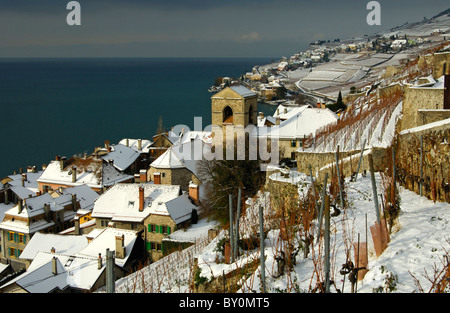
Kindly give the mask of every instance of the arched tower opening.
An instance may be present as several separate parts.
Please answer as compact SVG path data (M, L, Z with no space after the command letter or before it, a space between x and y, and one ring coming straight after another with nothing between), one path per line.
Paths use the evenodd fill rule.
M223 123L229 124L233 124L233 113L232 109L228 106L226 106L223 111Z

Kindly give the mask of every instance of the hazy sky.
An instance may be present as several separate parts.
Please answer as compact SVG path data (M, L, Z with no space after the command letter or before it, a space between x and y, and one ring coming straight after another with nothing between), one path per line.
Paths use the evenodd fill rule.
M286 56L305 49L308 43L320 39L348 39L359 35L370 34L409 22L420 21L425 17L429 18L449 8L448 0L402 0L378 1L381 5L381 26L369 26L366 22L368 1L354 0L221 0L83 0L79 0L81 7L81 26L69 26L66 22L68 0L0 0L0 57L275 57Z

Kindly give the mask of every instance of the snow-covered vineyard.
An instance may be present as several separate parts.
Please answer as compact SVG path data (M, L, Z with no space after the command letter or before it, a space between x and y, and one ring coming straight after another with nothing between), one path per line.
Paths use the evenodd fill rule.
M370 234L366 227L376 221L370 177L361 177L355 182L345 181L349 206L346 210L337 216L331 218L331 279L334 283L330 291L349 293L351 289L348 277L339 273L343 265L349 260L354 260L355 251L352 244L359 239L364 242L368 231L368 271L363 280L358 282L355 290L359 293L388 292L408 293L413 292L429 292L436 280L447 263L450 246L449 224L450 218L450 203L435 203L400 187L401 212L392 230L388 247L380 257L376 256ZM259 260L259 247L252 250L240 250L240 256L231 264L224 263L222 254L217 248L219 241L228 235L225 229L207 245L205 241L180 252L174 253L134 274L116 282L116 292L190 292L194 283L193 270L193 259L197 258L201 276L207 282ZM313 244L307 257L302 253L297 254L292 269L280 275L277 259L286 247L287 242L281 238L279 229L270 229L265 240L265 255L266 287L268 292L311 292L323 277L323 244L322 240ZM258 201L248 207L245 215L241 217L241 235L244 239L252 227L258 227L258 207L265 204L265 227L271 222L270 205L266 197L265 201ZM236 283L239 293L261 292L261 268L257 263L252 272L240 278ZM377 173L376 178L378 190L381 190L381 177ZM293 242L300 245L300 237L295 237ZM313 227L318 227L315 219Z

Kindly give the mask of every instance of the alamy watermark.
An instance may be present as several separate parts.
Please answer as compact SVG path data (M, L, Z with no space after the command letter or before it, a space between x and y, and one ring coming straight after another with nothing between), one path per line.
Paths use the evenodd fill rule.
M367 24L371 26L376 25L381 25L381 6L379 2L377 1L370 1L369 3L368 1L366 8L367 10L371 10L367 16L366 19Z
M67 3L66 9L71 11L67 14L66 21L69 26L80 26L81 24L81 6L79 2L77 1L71 1Z
M77 1L71 1L67 3L66 9L71 11L67 14L66 21L69 26L81 26L81 4ZM370 11L366 18L367 24L371 26L376 25L381 25L381 4L377 1L371 1L367 3L366 9Z

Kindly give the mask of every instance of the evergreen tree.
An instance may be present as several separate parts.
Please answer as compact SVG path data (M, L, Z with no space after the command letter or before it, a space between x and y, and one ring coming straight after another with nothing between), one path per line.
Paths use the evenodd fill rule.
M328 108L334 112L336 112L340 110L345 110L347 106L344 104L341 92L341 90L338 95L338 97L336 103L328 105L327 104L327 108Z

